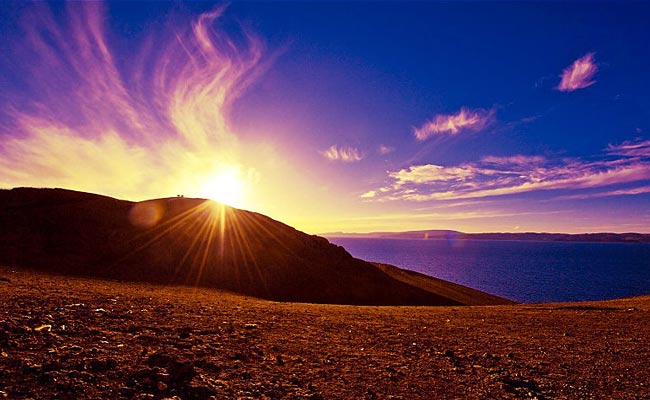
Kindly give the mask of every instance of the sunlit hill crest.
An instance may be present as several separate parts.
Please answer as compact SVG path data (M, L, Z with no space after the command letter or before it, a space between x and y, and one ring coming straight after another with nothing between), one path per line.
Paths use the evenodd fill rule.
M261 214L237 209L204 199L176 197L134 203L97 195L60 189L20 189L0 190L0 222L4 228L0 234L0 263L48 270L53 272L104 277L122 280L131 280L213 287L273 300L346 304L405 304L451 305L463 302L395 278L384 268L354 258L342 248L320 237L305 234ZM486 304L505 300L465 288L472 299Z

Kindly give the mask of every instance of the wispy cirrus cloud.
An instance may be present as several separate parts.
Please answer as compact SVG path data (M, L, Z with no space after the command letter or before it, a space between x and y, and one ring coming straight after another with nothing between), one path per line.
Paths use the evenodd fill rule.
M388 171L386 184L380 188L364 193L364 198L385 201L398 200L419 201L468 199L512 195L538 191L590 189L637 182L650 187L650 156L646 155L635 157L624 156L594 161L565 158L557 160L550 160L540 156L515 155L507 157L486 156L478 162L447 166L431 164L415 165L395 171ZM644 142L627 142L619 146L611 146L605 151L611 153L611 149L624 150L636 152L643 148ZM635 192L611 190L611 195L635 194L647 193L638 188Z
M541 156L514 155L514 156L499 157L497 156L487 156L482 158L481 161L486 164L505 165L522 165L526 166L537 165L542 163L546 161L545 157Z
M413 128L413 133L417 140L422 141L436 135L455 135L467 131L480 131L494 119L495 110L477 109L471 109L463 107L456 114L438 114L431 120L425 123L421 126L417 128Z
M629 141L624 142L618 145L608 145L607 150L608 154L630 157L650 157L650 140L645 141L639 141L635 142Z
M569 92L586 88L597 82L593 79L598 70L597 64L595 62L594 57L595 53L589 53L584 56L576 60L567 68L563 72L561 76L561 81L557 88L560 91Z
M179 193L201 195L202 186L212 177L227 168L244 168L238 135L229 128L227 121L233 103L266 68L262 58L265 48L260 38L241 27L236 43L215 23L223 17L226 7L220 6L200 15L192 21L170 20L165 29L152 27L149 38L141 42L132 41L129 51L140 56L121 64L110 40L108 13L100 2L72 2L65 5L60 18L45 2L26 7L20 36L7 41L12 63L20 69L21 87L0 109L0 186L36 186L63 187L133 199L143 199Z
M361 161L363 157L362 153L356 148L333 145L326 149L319 152L326 158L331 161L339 161L348 163Z
M646 194L650 194L650 186L643 186L645 187L640 187L625 189L614 190L601 192L581 194L570 195L560 196L555 199L562 200L579 200L595 198L611 197L620 196L633 195Z

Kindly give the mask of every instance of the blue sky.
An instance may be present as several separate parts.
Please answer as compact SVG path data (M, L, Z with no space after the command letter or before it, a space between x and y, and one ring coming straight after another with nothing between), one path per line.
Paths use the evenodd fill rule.
M67 186L135 200L173 194L207 195L265 213L310 232L427 229L444 228L471 231L650 231L650 6L647 2L575 3L460 2L456 3L234 2L206 21L204 38L196 28L201 15L221 6L203 2L182 3L110 2L103 6L11 3L0 12L3 36L8 38L0 62L3 110L16 109L20 112L0 114L5 158L0 164L0 186ZM104 163L82 172L60 166L65 158L52 152L33 154L34 147L59 143L61 152ZM63 52L58 40L97 47L99 35L107 53L78 61L80 45ZM109 174L125 184L94 184L96 174ZM87 105L88 94L113 93L109 100ZM85 93L60 103L58 88ZM113 154L112 161L83 155L89 146L99 154ZM202 54L202 39L209 36L211 55ZM101 85L97 74L110 75L116 75ZM219 95L218 85L228 88L225 101ZM230 188L205 190L206 183ZM210 80L226 70L225 79ZM36 40L53 34L54 40ZM120 110L118 117L105 110ZM82 64L88 73L74 68Z
M248 21L278 48L286 45L287 53L277 61L276 70L283 91L303 93L303 97L295 96L293 108L309 100L311 108L329 110L335 120L378 121L371 126L374 138L396 139L400 144L410 137L409 129L437 113L453 113L461 107L497 108L498 119L510 124L530 117L539 119L505 136L516 143L485 141L493 150L542 151L557 149L579 155L592 155L612 141L630 140L637 130L648 131L650 102L647 72L650 68L650 35L647 20L650 7L646 4L620 5L498 3L494 4L454 3L321 3L249 5L233 4L231 12ZM590 52L595 53L599 68L598 83L587 92L566 94L553 90L563 69L576 59ZM339 108L329 103L339 93ZM346 124L336 130L351 131ZM316 92L323 96L308 96Z

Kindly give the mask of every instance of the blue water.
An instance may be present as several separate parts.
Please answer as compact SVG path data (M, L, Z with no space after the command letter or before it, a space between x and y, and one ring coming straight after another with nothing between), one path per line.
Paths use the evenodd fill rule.
M518 241L458 240L451 241L439 240L356 238L330 238L330 241L344 247L354 256L365 260L390 264L436 277L525 303L538 302L600 300L650 294L650 244L543 242Z

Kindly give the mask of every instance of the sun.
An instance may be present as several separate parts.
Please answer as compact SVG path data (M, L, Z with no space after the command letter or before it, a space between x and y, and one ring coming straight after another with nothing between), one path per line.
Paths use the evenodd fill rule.
M234 207L241 207L242 205L244 186L239 177L238 171L222 171L211 177L206 180L201 189L200 194L203 197Z

